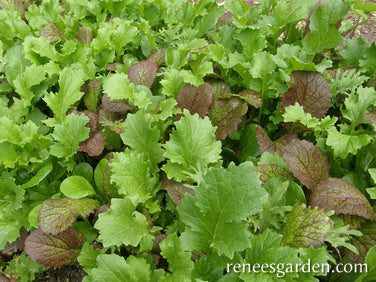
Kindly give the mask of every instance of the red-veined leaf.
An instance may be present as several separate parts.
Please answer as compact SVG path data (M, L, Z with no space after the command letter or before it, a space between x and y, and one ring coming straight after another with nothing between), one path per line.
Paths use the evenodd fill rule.
M184 85L180 91L177 98L177 103L176 108L188 109L192 115L196 113L202 118L206 116L208 112L212 102L212 88L210 84L204 83L198 87L188 84Z
M143 85L149 88L151 88L152 85L155 79L158 68L157 64L151 61L144 60L139 62L135 64L130 67L128 73L128 77L130 82L136 85Z

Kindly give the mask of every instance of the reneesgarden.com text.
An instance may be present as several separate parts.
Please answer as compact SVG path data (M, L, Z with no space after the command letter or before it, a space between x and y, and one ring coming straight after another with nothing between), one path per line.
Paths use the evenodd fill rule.
M278 278L284 277L287 273L300 273L298 272L307 273L326 273L330 272L337 273L348 273L352 272L359 273L368 272L368 268L367 264L355 263L357 264L344 264L340 263L335 266L331 269L331 267L328 263L324 264L315 263L311 265L311 260L308 258L308 262L303 264L301 263L297 264L285 263L273 263L269 264L265 263L260 265L261 264L256 263L252 265L248 263L242 264L238 263L234 264L227 264L227 272L242 273L275 273Z

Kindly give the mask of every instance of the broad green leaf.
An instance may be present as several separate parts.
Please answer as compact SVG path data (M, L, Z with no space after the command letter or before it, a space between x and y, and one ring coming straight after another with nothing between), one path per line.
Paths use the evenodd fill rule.
M134 85L129 81L128 76L123 73L119 73L121 74L114 74L105 78L103 85L103 89L106 94L112 99L131 99L133 95L132 96Z
M204 83L198 87L188 84L184 85L180 91L177 98L177 103L176 107L182 109L188 109L191 114L198 114L202 119L206 116L212 103L212 86L208 83Z
M154 171L159 163L164 160L163 154L163 150L158 142L160 138L160 133L157 127L152 125L152 121L150 115L141 110L134 114L128 114L124 124L124 132L120 136L125 145L129 146L133 149L140 154L144 154L151 164L151 169Z
M49 199L43 202L41 209L39 209L38 224L39 229L45 233L55 235L69 228L78 216L85 218L97 208L101 205L99 203L97 200L89 199L79 199L64 198L60 199Z
M168 270L172 273L171 279L183 281L185 279L189 278L193 269L194 265L193 261L191 259L191 253L184 251L181 246L181 242L179 237L175 234L170 234L167 238L160 243L161 254L167 261L169 266Z
M349 66L359 66L359 62L361 58L365 55L368 47L368 43L364 41L365 40L361 37L356 37L358 38L353 38L348 40L345 45L342 51L340 51L341 56L345 59L344 64L346 67Z
M64 122L67 111L71 108L73 104L80 100L83 95L83 93L79 91L83 83L83 74L79 71L68 68L64 68L60 74L59 79L59 83L60 89L57 94L52 93L46 94L44 100L53 112L57 122Z
M46 71L44 67L40 66L36 66L34 63L26 68L24 72L21 72L15 80L13 80L13 84L17 92L21 97L25 106L28 106L32 100L35 96L31 88L36 85L40 84L44 80L46 75Z
M214 100L212 105L209 111L209 117L213 125L217 126L216 135L217 140L223 140L229 135L233 133L237 128L240 122L243 115L243 104L242 100L236 97L228 99L222 99Z
M118 191L117 187L113 184L110 183L110 178L112 174L111 172L111 168L107 159L103 158L99 162L96 167L94 173L94 179L96 186L100 193L105 195L105 196L109 198L118 197Z
M336 263L335 259L331 256L327 249L327 248L326 244L322 246L313 248L311 245L309 248L299 248L299 257L303 260L303 264L309 263L310 265L318 264L323 267L318 268L319 271L315 272L314 273L315 277L316 276L323 276L327 275L330 270L328 262ZM313 273L307 273L303 272L299 273L299 278L303 280L303 277L307 277L307 278L313 274Z
M151 174L150 167L150 161L146 158L145 154L140 153L127 149L122 153L115 153L114 158L110 164L112 173L110 181L116 183L119 188L119 193L124 195L126 198L131 200L134 205L141 203L145 204L150 199L154 197L159 188L159 184L158 177Z
M324 210L319 210L317 207L313 208L307 207L303 204L296 202L294 205L293 209L287 218L286 225L283 231L283 243L289 246L298 248L302 247L307 248L310 246L314 247L319 246L323 244L325 239L331 232L331 223L330 218L326 215Z
M355 93L351 94L348 98L345 99L344 103L346 107L342 112L343 116L344 117L351 121L353 128L364 121L364 114L367 114L370 106L375 105L376 101L376 91L372 88L364 88L360 86Z
M88 196L92 196L96 195L96 193L94 189L88 180L81 176L74 175L67 178L61 183L60 187L60 191L67 197L74 199L80 199L84 198Z
M1 197L0 206L0 219L13 216L16 211L22 208L25 195L25 191L18 185L16 185L15 180L8 174L4 172L0 178L0 199Z
M99 81L94 79L95 80L92 80L86 85L84 91L85 89L84 101L85 105L90 111L97 112L100 93L101 91L101 85Z
M31 225L35 228L38 228L38 219L39 211L42 206L42 204L38 204L40 205L35 206L30 212L28 216L28 220Z
M199 118L198 114L191 115L188 110L184 110L184 116L179 121L175 123L176 128L170 136L170 140L166 142L165 147L166 153L163 155L170 160L161 168L166 172L168 177L180 181L191 179L195 175L199 176L204 174L209 167L214 164L219 162L220 158L221 144L219 141L215 141L214 132L215 134L215 127L213 127L207 117L203 119Z
M252 271L252 266L257 265L262 265L265 263L275 266L281 263L285 265L289 263L296 264L303 262L298 256L298 250L287 246L282 246L281 243L282 236L276 232L266 229L263 233L257 236L252 236L250 241L252 246L245 251L241 262L244 263L250 264ZM246 281L276 281L276 279L280 279L281 274L278 270L276 274L276 268L270 268L270 273L263 273L260 268L256 269L257 272L243 273L240 274L240 278ZM285 273L290 279L298 274L293 272L291 273Z
M310 204L326 210L327 211L334 210L336 214L348 214L361 216L371 220L375 220L375 214L371 205L363 194L354 186L345 180L336 178L328 178L317 185L316 189L313 190L310 199Z
M239 142L240 157L240 161L242 162L246 161L249 156L256 157L259 151L259 146L257 142L256 135L256 131L257 125L255 124L249 124L242 132Z
M90 129L84 126L89 122L89 118L83 115L70 114L63 123L56 125L52 134L51 134L55 141L55 142L51 147L51 154L60 158L64 158L69 159L75 155L79 147L79 143L85 140L89 137L89 133Z
M296 139L289 142L285 148L283 152L283 158L291 171L297 179L299 179L307 188L312 190L322 181L329 178L329 173L330 167L327 158L320 149L320 148L305 140L300 140Z
M39 229L32 231L25 241L25 252L34 260L41 264L51 267L61 267L69 264L75 261L78 256L85 241L83 235L73 228L70 228L56 235L45 234Z
M82 266L84 270L84 271L90 275L91 273L91 269L95 268L97 265L97 260L96 262L97 257L102 253L101 249L98 249L94 250L92 245L91 245L87 242L86 241L82 248L81 252L77 259L81 267Z
M185 194L178 209L179 214L182 221L187 226L181 237L183 247L189 250L205 251L211 253L216 252L217 254L232 258L235 252L245 250L249 245L249 233L247 229L247 225L243 222L248 216L256 214L262 211L264 203L267 197L267 192L263 189L252 164L249 162L245 162L237 167L231 163L227 169L221 168L211 168L205 176L201 179L199 186L195 188L195 195Z
M359 230L362 234L362 236L353 236L350 242L358 250L359 254L355 254L354 252L349 250L345 250L345 255L347 255L353 261L362 263L365 262L366 257L368 252L375 246L376 242L376 223L373 221L369 221L364 224L362 224L362 226Z
M50 161L49 161L40 168L35 176L27 182L21 185L22 190L23 189L26 189L34 186L38 184L49 175L53 168L52 162Z
M310 26L309 24L310 31L305 37L303 41L303 45L306 50L311 53L316 54L320 52L325 49L335 48L344 40L340 34L336 29L335 24L338 20L347 16L347 13L350 7L348 2L343 2L339 0L333 0L331 1L326 1L315 9L310 18Z
M375 265L376 259L376 246L373 246L367 253L364 262L367 266L367 272L363 272L360 277L355 281L360 282L372 281L376 279L376 263Z
M103 244L104 247L116 246L120 246L123 244L127 246L130 245L135 247L141 244L141 250L150 250L152 246L152 241L154 237L149 233L148 226L148 222L145 216L136 210L136 206L128 199L111 199L111 208L104 213L101 213L94 227L99 230L99 239Z
M141 87L135 87L133 83L131 83L127 75L123 73L114 74L106 77L103 83L103 90L108 96L111 100L116 99L129 99L133 101L134 105L140 108L146 108L151 102L147 95L148 92Z
M77 164L72 172L72 175L75 175L80 176L84 178L90 182L93 178L93 169L91 165L89 163L85 162L80 162L82 163Z
M108 281L129 281L133 282L140 281L150 281L152 273L151 274L150 266L145 259L141 258L137 258L132 255L127 258L127 260L120 256L115 254L101 254L97 256L97 267L92 269L91 270L90 281L100 282L105 280Z
M348 135L340 132L334 127L330 127L328 130L328 136L326 142L326 144L332 148L334 152L334 155L343 159L344 159L350 154L356 155L357 151L361 148L369 144L373 137L367 134L355 135Z

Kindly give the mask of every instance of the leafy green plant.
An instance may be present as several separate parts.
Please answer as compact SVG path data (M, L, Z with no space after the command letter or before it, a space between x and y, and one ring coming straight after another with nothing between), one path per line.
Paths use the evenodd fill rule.
M297 0L223 1L140 0L118 1L79 0L0 1L0 250L6 251L17 239L22 244L4 259L3 272L24 281L33 280L36 273L78 262L87 274L82 281L126 281L130 280L155 281L236 281L275 280L334 281L337 276L331 270L344 261L368 264L369 273L350 273L343 279L374 280L375 242L376 96L375 87L376 45L354 37L354 32L376 5L359 0ZM327 264L333 268L316 273L290 272L278 278L275 273L239 273L225 271L228 264L303 264L309 262ZM359 17L355 26L345 19L351 11ZM20 239L20 229L28 232L26 240Z

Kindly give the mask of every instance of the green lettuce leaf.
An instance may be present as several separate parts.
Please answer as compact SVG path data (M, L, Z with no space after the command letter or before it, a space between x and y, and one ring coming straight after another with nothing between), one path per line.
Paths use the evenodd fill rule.
M141 110L134 114L128 114L128 115L124 123L124 132L120 136L125 145L129 146L133 149L140 154L144 154L147 159L150 160L151 168L153 172L157 169L157 164L164 160L163 154L163 150L158 142L160 138L160 133L157 127L152 125L152 121L150 115Z
M221 168L211 168L208 172L202 179L199 186L195 188L195 195L185 194L178 209L179 214L182 221L186 226L185 230L182 234L181 239L184 248L190 250L204 251L221 255L232 258L235 252L245 250L249 245L249 238L250 234L244 221L248 216L256 214L262 211L263 205L267 198L267 192L263 189L251 162L245 162L237 167L231 163L227 169Z
M127 245L136 246L140 244L142 250L150 250L152 246L152 241L154 236L149 233L148 226L148 222L145 216L137 211L136 210L136 206L128 199L112 199L110 209L105 212L100 214L97 221L94 226L100 233L98 239L102 242L104 247Z
M112 173L110 181L116 183L119 188L119 192L132 201L134 205L141 203L145 203L150 199L154 197L159 188L159 183L158 178L150 173L150 161L146 158L145 154L140 153L127 149L122 153L115 153L114 158L110 164ZM149 204L147 204L148 208Z
M181 246L181 242L179 238L176 234L170 234L167 238L160 243L161 255L167 260L168 264L168 269L172 274L170 279L177 281L177 280L182 281L189 278L194 267L194 263L191 259L191 253L184 251Z
M55 141L51 148L51 154L55 156L60 158L64 158L68 160L72 158L76 153L79 148L79 143L87 139L89 136L90 129L84 126L89 122L89 118L83 115L70 114L63 123L56 125L52 134L51 134Z
M98 267L91 269L90 281L94 281L97 282L106 280L109 281L151 281L152 274L150 268L150 266L145 259L141 258L137 258L131 255L126 260L122 257L118 255L114 254L100 254L96 259Z
M59 79L59 83L60 89L57 94L49 93L45 95L44 100L52 111L53 111L55 118L58 123L65 121L67 111L71 108L73 104L80 100L84 93L79 91L83 83L83 76L82 72L68 68L64 68L60 74Z
M207 117L203 119L199 118L198 114L191 115L188 110L184 110L184 116L176 123L176 130L174 130L170 136L170 140L166 142L165 147L166 151L164 156L169 159L165 165L161 168L167 173L168 178L173 178L178 181L182 181L190 179L199 179L207 170L210 166L220 162L221 143L219 141L215 141L214 132L215 134L215 127L213 127Z

